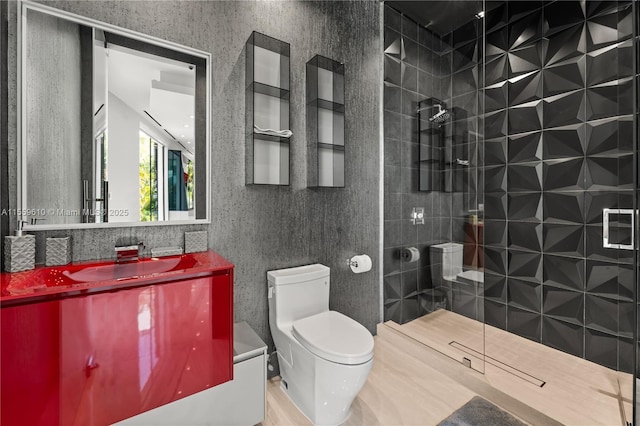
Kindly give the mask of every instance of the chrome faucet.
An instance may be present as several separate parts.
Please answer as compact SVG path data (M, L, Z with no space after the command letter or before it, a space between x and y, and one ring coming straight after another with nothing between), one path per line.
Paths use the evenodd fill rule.
M115 247L116 258L116 262L120 262L137 261L141 255L141 251L145 248L143 242L139 242L136 244L132 244L122 245L117 243Z

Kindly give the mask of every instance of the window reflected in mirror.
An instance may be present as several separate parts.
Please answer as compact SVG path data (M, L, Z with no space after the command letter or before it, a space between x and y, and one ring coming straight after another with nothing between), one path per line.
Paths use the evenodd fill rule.
M140 220L144 222L162 220L158 207L164 205L164 198L159 190L165 187L162 174L163 168L163 159L164 146L159 143L140 129L140 144L139 148L140 158L139 165L140 187L140 197L139 201L140 213Z
M94 55L104 66L94 68L94 129L100 134L105 125L112 135L110 157L106 159L107 175L111 175L110 187L123 188L134 179L134 174L139 175L139 194L129 191L108 191L108 206L113 214L109 221L133 221L147 222L195 219L193 204L189 205L186 201L174 209L170 204L171 198L165 195L179 189L172 187L170 164L165 160L168 151L178 152L181 158L192 159L195 146L194 116L195 112L195 65L152 54L120 45L121 39L101 31L94 44ZM121 153L131 151L137 138L139 145L139 162L127 161ZM103 185L99 183L93 189L98 196L94 200L95 209L99 210L102 205L100 189ZM187 182L185 178L181 192L187 200ZM106 111L106 118L102 119L101 111ZM101 215L96 215L96 221L102 219ZM115 212L127 212L120 216Z

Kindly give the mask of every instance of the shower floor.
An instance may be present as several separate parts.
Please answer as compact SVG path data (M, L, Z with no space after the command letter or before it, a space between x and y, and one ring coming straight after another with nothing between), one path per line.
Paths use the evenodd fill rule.
M624 425L632 418L633 388L632 374L618 372L494 327L479 322L447 310L438 310L401 326L389 320L385 324L411 338L461 362L466 358L471 364L471 368L484 372L484 378L493 387L512 396L531 407L566 425Z

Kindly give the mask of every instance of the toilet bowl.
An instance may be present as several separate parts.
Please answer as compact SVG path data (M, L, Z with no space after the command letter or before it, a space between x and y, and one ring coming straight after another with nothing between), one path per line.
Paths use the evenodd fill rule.
M348 418L352 402L364 384L372 366L374 342L371 333L363 326L354 320L340 313L328 310L330 269L323 265L315 264L267 272L268 283L269 325L275 344L279 363L282 389L309 420L316 425L336 425L342 423Z

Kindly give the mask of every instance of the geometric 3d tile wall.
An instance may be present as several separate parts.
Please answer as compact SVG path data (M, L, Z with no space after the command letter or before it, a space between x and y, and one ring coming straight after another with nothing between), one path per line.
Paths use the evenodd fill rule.
M485 63L485 227L486 259L485 317L487 322L550 346L610 367L628 371L632 367L630 334L635 287L630 252L602 248L602 209L633 207L633 57L631 2L556 1L501 3L486 13Z
M485 268L484 317L487 323L609 367L629 371L633 366L630 334L634 289L632 259L627 251L602 249L602 209L631 207L633 200L633 53L631 2L547 1L543 2L496 2L485 14L486 33L482 50L473 38L473 31L460 30L442 38L429 33L385 5L384 75L385 87L385 200L395 200L385 204L385 254L384 301L385 319L403 322L429 311L436 304L427 261L407 269L390 254L409 241L418 245L424 258L431 243L454 239L451 229L464 221L453 221L453 202L441 193L430 194L427 216L433 225L416 231L406 224L407 207L416 204L411 189L420 173L407 153L387 146L387 140L408 146L417 143L415 117L411 115L416 99L456 97L456 106L464 105L465 116L456 111L453 118L470 124L469 130L482 134L485 139L477 160L485 166L478 178L484 186L484 264ZM476 315L479 309L470 293L460 292L450 308ZM475 175L451 180L457 190L474 182ZM484 76L473 67L474 61L484 60ZM474 114L482 114L482 126L475 126ZM484 88L484 99L478 103L477 89Z
M441 297L434 294L429 265L429 246L451 238L451 216L443 207L452 204L451 195L435 192L417 194L418 179L431 179L435 177L433 168L425 171L424 165L430 166L441 156L434 135L422 134L418 138L416 113L417 101L431 98L442 99L444 75L451 75L452 55L448 56L448 65L442 61L441 39L437 36L385 4L384 9L384 44L383 48L384 66L384 125L385 143L384 188L385 209L383 246L384 250L383 281L384 319L404 323L433 310ZM413 245L420 250L421 262L406 263L400 260L400 249ZM409 219L412 207L423 207L428 219L424 225L413 225ZM472 93L478 88L477 76L472 73L464 85L458 85L457 90ZM464 54L473 56L479 54L465 44ZM458 57L455 66L466 73L464 64ZM434 149L418 150L418 142ZM433 221L437 222L439 226L433 226Z

